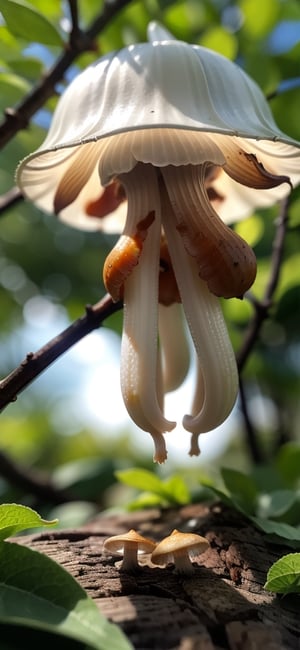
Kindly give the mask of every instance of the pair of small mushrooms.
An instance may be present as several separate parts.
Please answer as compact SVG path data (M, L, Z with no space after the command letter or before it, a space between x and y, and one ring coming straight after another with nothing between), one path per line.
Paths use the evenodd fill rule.
M142 536L133 529L126 533L108 538L104 544L104 549L114 555L123 555L123 561L120 570L123 572L134 572L139 568L138 559L139 554L151 554L151 562L156 565L164 565L174 561L176 573L187 575L193 573L194 569L190 559L206 551L209 546L208 541L203 537L197 534L191 533L184 533L174 529L170 535L157 544L149 539Z

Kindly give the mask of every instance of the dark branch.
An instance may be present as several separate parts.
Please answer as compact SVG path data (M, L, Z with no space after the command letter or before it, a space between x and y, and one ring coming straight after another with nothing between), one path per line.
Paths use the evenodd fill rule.
M237 363L240 374L241 373L252 350L257 341L263 322L268 318L270 309L272 305L273 297L279 281L280 271L283 255L285 238L288 221L288 214L289 196L281 202L281 210L277 222L276 234L274 239L271 260L271 269L270 278L265 290L263 298L261 301L252 300L255 310L254 315L250 323L241 348L237 354Z
M71 44L75 41L77 37L80 32L79 22L78 9L78 4L77 0L68 0L69 10L70 11L71 23L70 42Z
M245 394L243 381L241 377L239 379L239 390L240 406L243 416L246 433L247 437L247 441L251 457L254 463L262 463L263 459L261 451L259 446L257 440L256 432L254 428L249 414L246 396Z
M280 214L278 218L271 259L271 271L269 281L266 287L262 301L252 301L255 309L254 315L250 323L241 348L237 355L237 363L240 376L240 405L243 416L248 445L252 460L256 463L262 462L263 458L257 440L255 429L252 424L247 405L247 401L241 376L242 371L258 339L261 328L265 320L268 318L270 309L272 305L273 297L278 284L283 256L285 237L287 229L289 197L282 201Z
M39 375L53 362L77 342L93 330L99 327L105 319L123 307L121 302L114 303L108 294L103 299L94 305L86 307L86 315L75 321L66 329L35 353L30 352L19 366L0 382L0 410L2 410L10 403L16 400L18 395Z
M66 45L66 49L57 60L53 66L43 78L23 100L14 108L8 108L5 113L5 117L0 126L0 148L4 147L14 136L18 131L27 127L31 118L46 102L55 92L55 87L57 83L63 79L65 73L78 56L83 52L93 49L94 38L102 31L120 10L130 3L131 0L113 0L115 1L105 2L101 14L97 17L86 31L81 32L77 29L76 38L70 34L70 43ZM75 21L75 2L72 2L73 8L73 21Z
M44 476L42 473L32 469L26 470L18 464L13 461L2 452L0 452L0 476L9 482L9 484L21 489L24 492L32 494L36 496L40 500L52 503L53 504L59 504L76 500L79 498L65 490L60 490L56 489L48 477Z

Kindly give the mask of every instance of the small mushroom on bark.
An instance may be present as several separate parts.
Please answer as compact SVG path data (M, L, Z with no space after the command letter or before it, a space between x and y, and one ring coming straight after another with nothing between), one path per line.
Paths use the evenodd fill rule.
M191 558L205 552L209 546L209 542L203 537L197 534L189 533L183 533L175 529L171 534L171 535L163 539L156 547L152 553L151 560L153 564L160 565L164 565L170 562L174 562L176 572L180 574L190 575L194 572L194 568L191 562Z
M133 572L137 571L139 567L138 560L138 554L152 553L154 551L156 544L149 539L142 536L133 529L132 528L129 532L108 538L104 543L104 549L113 555L123 555L123 560L120 571L125 572Z

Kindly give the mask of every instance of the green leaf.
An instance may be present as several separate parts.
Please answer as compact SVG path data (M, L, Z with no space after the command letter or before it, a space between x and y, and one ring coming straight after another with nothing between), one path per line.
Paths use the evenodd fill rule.
M139 490L143 490L153 492L160 495L164 495L164 486L162 480L156 475L152 472L148 470L132 468L132 469L116 471L115 475L119 481L131 487L135 488Z
M292 487L300 480L300 444L298 443L290 442L281 447L278 453L277 457L275 461L275 465L279 473L285 480L286 484Z
M300 593L300 553L290 553L292 554L285 555L272 565L268 572L266 583L264 587L268 591L280 593Z
M172 477L165 481L164 480L163 486L167 497L169 494L169 500L177 504L182 505L189 503L191 500L191 496L187 486L185 482L182 477L177 475L173 475Z
M127 506L127 510L131 512L139 510L147 509L155 507L163 507L166 505L166 501L160 496L156 494L147 492L143 492L138 495L136 499L131 500Z
M261 518L262 517L250 517L251 521L259 528L268 534L275 535L282 538L287 540L300 542L300 529L285 523Z
M268 518L272 518L279 517L283 515L296 503L297 499L297 494L290 490L277 490L270 493L260 494L258 500L258 506L257 510L260 517Z
M50 521L45 520L40 517L40 515L30 508L22 505L14 504L2 504L0 507L0 542L7 538L20 532L29 529L44 526L53 526L57 524L57 519Z
M42 14L24 0L0 0L0 10L6 22L9 31L14 35L22 38L27 41L31 41L48 45L61 46L63 41L59 33L52 23Z
M115 472L117 478L123 483L131 487L151 493L159 497L163 501L173 504L185 504L191 502L190 494L186 485L182 478L180 476L174 475L170 478L165 480L160 479L156 474L148 470L131 468L133 469L123 470Z
M205 481L201 481L201 485L206 488L210 491L219 499L226 505L230 508L232 508L240 512L247 517L249 517L249 516L238 502L236 501L230 496L217 488L216 488Z
M24 79L12 73L0 73L0 110L2 111L9 106L17 103L24 95L28 93L31 87L29 83Z
M7 63L9 68L16 74L25 77L26 79L35 80L42 75L43 71L43 63L35 57L23 56L22 57L9 59Z
M100 613L96 605L71 575L55 562L46 556L36 551L12 543L0 542L0 623L23 626L35 629L39 629L71 638L84 643L95 650L130 650L132 647L117 626L111 624Z
M251 477L239 471L227 468L224 468L220 471L226 488L236 503L240 504L243 509L250 514L254 514L258 492L255 483Z

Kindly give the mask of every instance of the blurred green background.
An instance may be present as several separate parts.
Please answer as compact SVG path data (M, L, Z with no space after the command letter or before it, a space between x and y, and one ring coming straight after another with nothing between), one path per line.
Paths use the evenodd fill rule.
M200 475L215 475L221 464L248 470L252 463L242 414L238 406L229 421L216 432L205 435L200 459L188 458L189 435L181 430L168 435L169 460L163 468L153 468L150 436L132 426L122 407L118 382L119 351L122 314L118 313L106 321L103 330L93 333L63 357L1 414L0 449L27 472L40 471L51 477L56 488L69 488L82 505L70 506L60 513L63 522L79 523L99 509L124 505L133 494L130 487L119 486L114 472L134 466L148 468L167 478L175 472L184 477L195 498L202 497L197 486ZM43 214L27 203L20 202L1 213L0 222L0 366L2 378L19 364L27 352L36 350L82 314L87 303L95 303L104 293L101 268L114 240L111 236L88 234L67 228L51 216ZM289 135L300 141L300 0L198 0L172 1L146 0L131 3L117 14L95 41L92 52L81 54L57 88L59 95L67 81L102 54L132 43L145 40L147 23L152 19L160 20L176 37L212 48L240 64L256 80L267 97L278 125ZM249 359L243 374L248 410L264 460L270 461L284 442L299 441L300 407L300 192L296 189L292 195L289 212L289 223L279 284L269 320L265 321L254 351ZM47 20L34 34L20 23L17 28L5 13L5 0L0 5L0 111L13 106L30 91L60 54L70 26L69 4L59 0L31 0L30 4ZM54 96L37 112L28 128L18 133L0 153L0 190L3 194L13 187L15 169L19 161L42 142L57 100ZM258 276L252 292L258 299L262 297L270 274L270 259L278 211L276 207L257 212L235 228L254 247L258 260ZM240 350L253 309L251 302L234 300L224 302L224 311L235 350ZM0 476L0 501L20 501L52 515L52 503ZM102 9L100 0L79 0L78 5L81 29L85 29ZM188 398L191 386L188 379L183 395ZM184 397L170 396L171 405ZM89 510L85 502L93 502Z

